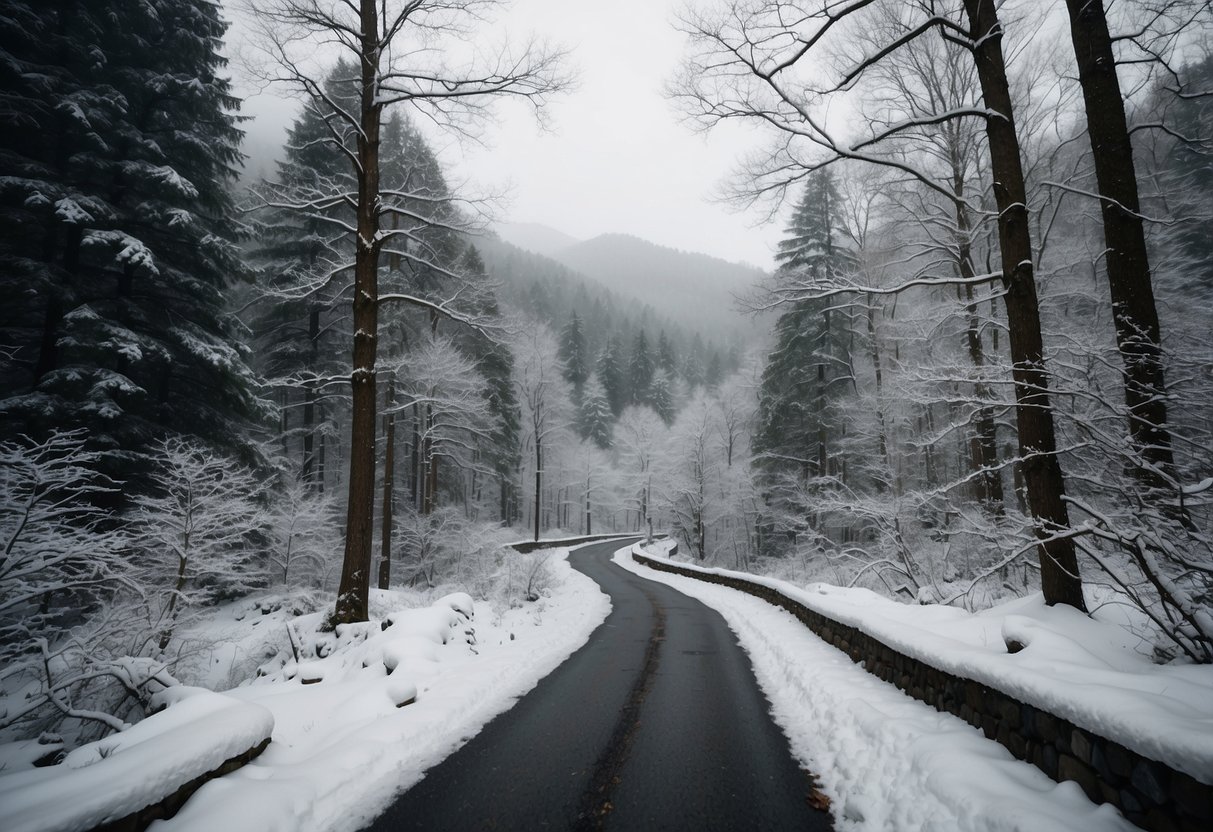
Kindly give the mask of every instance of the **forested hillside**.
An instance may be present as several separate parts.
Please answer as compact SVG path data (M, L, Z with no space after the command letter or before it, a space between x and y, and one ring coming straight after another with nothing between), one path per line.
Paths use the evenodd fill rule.
M692 50L670 93L686 118L708 129L730 118L756 122L767 143L729 183L738 203L769 206L784 228L773 274L611 233L534 254L483 233L490 220L441 162L437 142L483 129L501 96L544 109L570 86L561 51L538 44L484 65L446 59L479 5L433 0L408 5L380 48L341 34L332 55L307 44L342 29L308 3L285 0L260 18L272 71L301 101L275 170L238 189L243 119L221 46L228 24L208 0L72 3L10 2L0 27L0 419L0 737L6 740L54 735L70 745L138 722L203 647L181 635L223 604L272 594L321 612L323 631L368 621L373 588L468 593L518 607L541 597L542 565L520 580L506 542L548 534L667 530L691 559L794 579L863 587L906 602L982 608L1031 593L1080 610L1120 609L1161 661L1213 662L1213 98L1206 9L1123 12L1125 90L1117 87L1112 41L1080 44L1078 60L1047 10L1029 4L1000 23L992 4L851 3L821 30L835 51L793 35L781 3L733 4L735 14L689 13L681 24ZM831 106L855 116L849 126L813 115ZM851 53L869 58L847 69L834 58Z
M684 252L651 243L633 236L618 234L605 234L559 250L551 255L554 259L612 288L623 295L638 298L669 316L684 326L709 331L733 343L748 344L754 342L758 327L753 320L746 317L739 301L749 293L764 275L760 270L727 262L702 254Z

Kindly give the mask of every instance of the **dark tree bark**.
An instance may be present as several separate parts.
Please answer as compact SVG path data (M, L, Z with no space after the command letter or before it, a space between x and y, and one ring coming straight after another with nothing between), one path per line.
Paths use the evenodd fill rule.
M536 465L534 491L534 540L538 542L540 535L541 499L542 451L542 445L540 437L536 434L535 441Z
M1137 466L1136 477L1150 488L1163 488L1173 468L1172 441L1168 425L1160 329L1153 291L1132 149L1111 40L1102 0L1066 0L1073 44L1088 123L1088 131L1099 192L1106 249L1106 264L1117 344L1124 366L1124 393L1129 412L1129 433L1143 464Z
M385 451L381 519L381 551L378 578L378 588L385 590L389 588L393 524L393 512L395 461L395 415L392 410L394 394L394 384L389 380L385 395L385 413L384 417Z
M412 428L410 450L410 476L409 480L411 501L414 509L420 512L421 504L421 483L420 476L421 466L420 457L421 449L419 404L413 403L411 422Z
M343 566L332 624L367 621L373 536L373 509L375 478L376 392L375 366L378 323L378 265L381 243L379 236L379 145L382 105L377 99L378 14L375 0L360 0L362 55L375 57L361 62L360 133L357 139L358 183L353 312L354 337L347 521Z
M315 488L317 476L315 445L316 406L318 381L310 380L305 383L303 415L303 453L301 471L301 478L310 488ZM313 372L317 371L320 327L320 305L313 305L309 311L308 333L310 362L310 368Z
M1002 31L994 0L964 0L979 80L985 104L993 113L985 120L999 221L998 228L1015 396L1019 444L1030 509L1039 543L1037 547L1046 604L1066 604L1085 610L1073 539L1063 536L1070 528L1062 473L1056 453L1056 444L1035 282L1026 201L1026 190L1002 46Z
M974 393L979 403L975 419L975 434L971 441L971 460L978 473L977 481L977 497L987 509L997 514L1003 514L1004 497L997 450L996 425L992 409L988 403L994 398L985 381L978 381L974 386ZM971 223L967 208L962 201L965 191L965 179L960 159L954 155L952 161L952 189L957 198L955 209L958 242L957 269L962 279L971 280L976 276L972 255ZM971 361L979 374L985 364L984 347L981 337L972 285L966 285L963 290L966 318L966 343Z

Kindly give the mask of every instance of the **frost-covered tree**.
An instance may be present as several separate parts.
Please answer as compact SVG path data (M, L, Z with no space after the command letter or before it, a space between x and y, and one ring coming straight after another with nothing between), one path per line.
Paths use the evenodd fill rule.
M1022 473L1046 602L1085 608L1058 447L1058 438L1045 349L1023 154L1008 68L1007 29L993 0L968 0L947 9L930 4L897 4L896 27L875 26L885 4L863 2L839 9L781 2L728 2L714 10L689 12L682 22L695 50L678 83L678 97L690 115L707 126L739 119L760 125L772 134L774 151L756 158L738 181L737 196L748 201L783 195L805 176L845 161L884 166L940 194L948 192L912 147L923 127L978 119L984 128L999 241L997 267L981 279L1002 282ZM929 116L902 118L899 113L844 140L822 109L865 90L879 68L909 42L942 36L947 48L962 52L975 71L982 99L958 110L937 106ZM880 289L881 293L902 292L916 283L908 280L894 288L812 283L784 296L784 301L840 299ZM841 40L865 29L879 34L879 48L865 50L859 60L823 69L822 55L841 46ZM935 285L963 285L963 278L938 278Z
M634 340L628 365L628 373L627 377L629 396L629 402L633 404L646 404L650 402L651 388L655 366L645 331L641 329Z
M325 586L329 575L336 563L337 552L340 546L338 507L332 494L317 491L300 479L294 479L276 493L265 517L270 543L267 549L267 577L270 582L286 588L305 586L320 588Z
M485 379L482 394L487 404L491 427L488 437L480 444L480 454L491 470L497 486L499 520L504 523L510 523L510 506L516 502L514 476L519 464L520 424L519 404L513 382L514 358L508 344L480 329L459 327L452 337L463 353L475 361L477 372ZM461 273L478 284L474 311L480 320L497 321L501 316L495 291L490 287L486 268L478 250L473 246L468 248L462 259ZM482 490L476 486L475 491L478 500Z
M522 435L524 454L524 469L529 473L534 540L539 540L544 499L544 477L555 455L558 443L567 436L573 417L570 389L562 374L563 370L557 354L557 341L546 327L532 323L514 345L516 359L515 380L517 394L522 410Z
M663 369L659 369L654 372L649 393L649 402L654 410L668 426L672 423L675 415L675 406L673 386L670 378Z
M575 396L579 397L590 371L586 352L587 348L582 322L575 310L569 321L561 331L559 346L559 355L564 364L564 375L566 380L573 385Z
M615 427L615 446L619 460L620 479L624 494L626 512L634 514L633 530L641 531L645 522L651 518L658 524L661 518L653 518L654 478L661 474L663 455L667 446L668 428L654 410L646 405L632 405L623 412Z
M480 462L479 448L488 444L494 435L494 416L484 392L485 383L472 360L457 349L451 339L438 335L427 337L403 358L404 366L397 372L400 384L398 409L416 408L425 416L418 428L417 440L420 451L420 509L423 514L433 513L440 501L441 474L449 468L452 473L451 483L463 483L462 472L475 469L483 475L489 473Z
M96 506L97 498L115 490L115 485L96 471L99 454L86 449L82 430L68 433L56 432L40 443L25 436L0 444L0 665L15 667L31 660L38 661L41 651L62 638L83 613L91 613L112 597L129 573L128 536L109 513Z
M412 293L380 291L380 262L384 255L426 268L444 266L422 231L451 224L440 211L416 211L411 205L429 200L428 209L449 204L449 199L413 188L410 182L393 182L380 150L388 112L395 107L412 108L444 126L460 130L482 117L493 98L511 95L541 106L546 96L562 85L557 71L560 53L535 45L516 55L505 45L494 55L481 52L470 62L456 61L441 44L463 38L485 21L495 3L467 3L462 0L422 0L319 5L309 0L276 0L255 6L261 44L272 63L271 76L301 92L331 128L328 141L345 156L357 188L323 186L301 193L281 192L266 199L267 205L314 215L336 205L347 208L330 230L349 239L350 257L333 268L353 274L351 299L353 338L350 382L352 394L345 554L339 594L332 618L333 624L366 620L369 595L376 467L376 370L381 306L399 301L444 315L457 315L448 298L437 301ZM321 43L330 43L352 67L349 75L337 82L358 105L344 108L330 93L318 63Z
M582 437L592 442L601 449L611 448L614 419L605 389L596 374L591 376L584 389L578 410L577 425Z
M606 394L612 414L618 418L627 402L627 387L623 351L620 342L614 338L610 338L602 349L597 362L597 374Z
M154 491L136 496L130 514L132 545L137 552L137 577L141 591L140 605L147 620L142 639L131 652L134 656L167 649L180 623L203 607L226 598L238 597L266 584L266 563L254 544L264 529L265 516L257 501L261 486L256 476L230 457L185 440L168 438L161 443L149 478Z

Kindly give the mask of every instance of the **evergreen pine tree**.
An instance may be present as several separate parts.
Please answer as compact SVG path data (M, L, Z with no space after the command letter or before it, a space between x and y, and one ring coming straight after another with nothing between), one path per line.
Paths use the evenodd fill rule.
M657 350L657 366L664 371L671 380L676 376L679 370L677 354L672 342L668 339L663 329L659 335Z
M704 369L702 358L705 348L699 333L694 334L690 350L687 353L681 369L681 374L687 385L689 392L703 384L704 376Z
M616 338L610 337L598 358L597 373L603 387L613 415L618 418L627 403L622 357L622 347Z
M240 130L220 48L225 28L217 5L201 0L151 0L138 4L79 3L70 8L58 4L18 7L19 16L3 15L3 28L29 27L26 35L0 38L17 52L5 71L15 73L16 101L32 93L43 101L25 116L26 130L5 132L3 156L21 171L33 174L5 192L3 218L5 277L27 274L40 295L21 314L33 314L41 330L17 334L18 361L30 370L24 389L5 379L5 415L28 426L88 428L93 441L107 452L106 468L120 477L146 458L156 437L169 433L189 434L248 452L243 426L262 415L239 335L226 313L233 284L245 272L235 242L240 229L229 192L239 158ZM39 43L42 34L51 35L52 50Z
M654 410L669 427L672 423L675 415L674 399L671 379L664 369L658 369L654 374L650 389L649 402Z
M654 371L654 361L650 352L645 331L641 329L634 342L628 369L628 378L630 385L630 401L634 404L648 403Z
M309 486L323 488L320 466L320 436L325 422L336 416L336 409L323 403L320 394L325 377L339 374L345 362L345 345L348 341L348 308L339 299L341 289L336 267L348 254L330 232L322 216L336 214L336 209L314 212L306 216L291 210L267 208L256 213L253 232L260 245L253 250L252 258L258 266L257 302L252 305L249 325L255 339L258 371L274 389L276 400L293 408L299 398L300 476ZM293 195L318 194L338 181L355 188L347 160L328 142L332 114L311 106L305 108L288 132L284 158L278 164L275 187ZM350 107L349 93L336 82L350 73L348 64L338 63L328 77L328 95Z
M804 300L789 303L775 324L775 346L767 358L760 385L758 424L754 443L769 477L788 472L805 482L812 476L827 476L831 469L830 455L836 434L829 402L846 388L837 382L850 365L846 340L836 312L831 312L828 301ZM827 279L842 264L842 254L835 241L835 207L838 197L827 171L810 177L776 256L779 266L777 276L804 284Z
M520 408L513 379L514 358L507 346L492 340L479 331L460 326L457 331L455 342L463 352L474 359L485 382L484 395L494 424L483 446L485 460L493 471L503 492L512 487L514 475L518 468L520 451ZM479 296L476 311L480 317L492 319L500 316L496 297L488 286L484 263L478 250L473 246L469 246L462 258L460 272L469 278L479 277L486 282ZM504 493L501 502L502 508L509 502ZM509 518L502 516L500 520L508 522Z
M564 365L564 378L574 386L574 396L579 398L589 373L585 339L582 322L575 310L571 318L561 332L559 344L559 355Z
M716 389L720 384L724 376L724 371L719 351L713 350L709 363L704 375L704 385L710 390Z
M595 373L590 377L585 386L578 412L578 429L582 438L592 441L601 449L606 449L612 446L612 433L613 417L606 391L598 377Z

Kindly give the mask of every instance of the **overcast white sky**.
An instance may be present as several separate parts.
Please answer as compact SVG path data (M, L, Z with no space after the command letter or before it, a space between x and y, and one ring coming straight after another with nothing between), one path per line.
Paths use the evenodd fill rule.
M758 138L740 126L704 137L683 124L661 91L683 55L683 39L671 23L683 0L513 0L490 35L522 38L528 31L571 49L571 69L578 74L578 87L556 99L549 113L549 130L542 133L525 107L502 106L496 123L485 131L486 148L437 141L451 180L471 182L478 190L495 191L509 185L509 199L502 212L511 221L543 223L582 239L609 232L630 233L661 244L770 268L781 225L756 225L758 213L737 213L711 200L717 184ZM259 140L278 142L296 107L267 95L248 97L244 112L257 118L247 129Z

